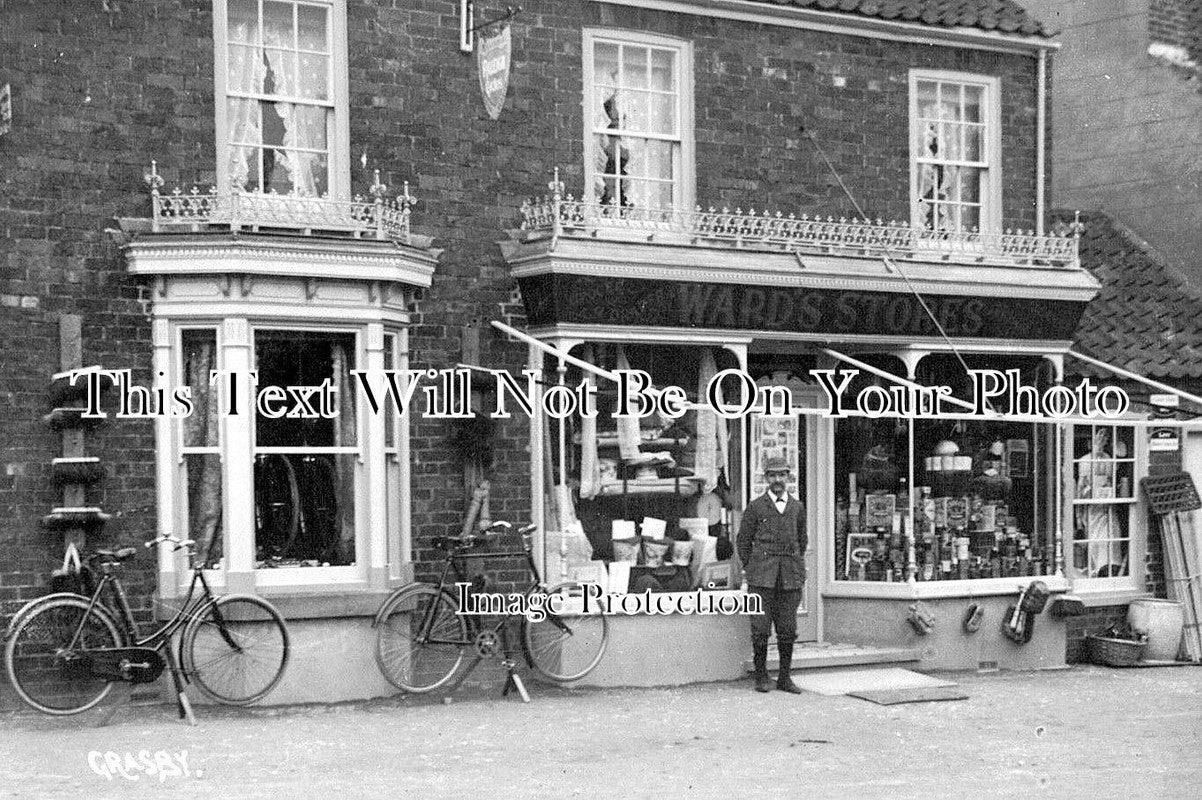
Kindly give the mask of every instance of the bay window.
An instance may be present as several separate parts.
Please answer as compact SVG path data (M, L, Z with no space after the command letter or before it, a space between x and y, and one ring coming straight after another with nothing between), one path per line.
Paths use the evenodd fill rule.
M156 322L157 363L174 365L165 381L190 388L194 411L186 417L161 419L159 462L163 528L196 540L199 560L210 572L210 580L230 591L308 591L329 588L382 591L408 576L408 423L388 398L376 414L360 399L354 370L367 370L369 382L383 394L380 370L407 367L406 332L369 320L313 320L302 327L283 319L226 318L219 321ZM333 416L299 416L295 398L253 403L257 392L269 387L316 387L330 381ZM173 576L162 587L166 597L179 590L188 577L174 555L162 567ZM229 414L228 375L233 373L249 393L238 400L242 412ZM308 404L320 415L324 404L311 394ZM213 370L224 370L221 380L209 381ZM249 371L257 372L257 383L247 386Z

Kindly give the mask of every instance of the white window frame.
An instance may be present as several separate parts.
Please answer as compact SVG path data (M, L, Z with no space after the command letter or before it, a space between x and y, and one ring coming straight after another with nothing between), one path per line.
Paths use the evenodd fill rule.
M998 77L962 72L941 70L911 69L909 73L909 87L908 110L909 117L910 211L912 227L921 228L921 219L919 199L919 159L922 129L919 123L918 96L918 81L935 81L983 87L982 112L985 125L984 162L986 166L982 175L981 196L980 233L1001 233L1002 223L1001 119L1001 83Z
M371 415L361 394L355 388L356 442L353 446L332 447L260 447L257 438L258 413L250 413L250 448L252 464L259 454L305 454L318 452L324 455L354 456L355 482L354 513L355 537L355 564L343 566L279 568L255 568L257 586L292 586L313 583L323 584L366 581L370 532L367 528L367 505L372 502L363 465L366 459L365 437L369 434L364 411ZM279 321L264 321L250 324L250 362L257 369L256 335L261 332L348 334L354 338L355 370L365 370L365 331L360 326L326 325L315 324L295 325L283 324Z
M179 531L181 538L192 538L187 475L187 455L216 455L221 462L227 458L227 440L224 426L219 418L217 428L217 446L188 446L185 442L185 423L181 420L173 425L172 445L176 451L172 459L176 496L180 499L175 505L173 531ZM186 321L173 326L170 335L170 356L172 385L183 385L184 363L183 337L188 331L213 331L215 348L213 369L224 370L224 358L223 327L219 321L205 322ZM222 515L220 534L222 541L222 555L219 568L205 569L206 577L215 588L225 588L225 570L228 558L228 512L224 469L222 469L221 493ZM181 581L190 579L186 572L188 565L180 563L179 568Z
M1130 428L1132 432L1133 453L1131 498L1127 499L1118 498L1106 500L1080 499L1076 498L1076 460L1073 446L1079 426L1065 426L1064 458L1062 462L1064 502L1063 515L1063 554L1066 576L1071 581L1074 591L1088 599L1103 596L1113 597L1116 601L1125 597L1146 595L1146 560L1148 529L1148 507L1140 489L1140 483L1148 474L1149 461L1147 439L1147 429L1139 426L1124 426L1122 418L1113 420L1099 420L1097 425L1101 427ZM1102 578L1078 576L1074 563L1075 509L1084 505L1127 506L1128 515L1128 575Z
M329 198L346 200L350 198L349 82L346 13L346 0L283 0L294 5L323 6L329 8L330 40L330 97L334 118L328 144ZM231 190L230 177L226 172L227 159L226 152L229 130L227 108L228 92L226 87L228 64L228 0L213 0L213 23L215 58L214 75L215 95L216 183L219 192L226 193Z
M678 163L673 164L678 173L675 177L676 190L675 211L690 211L695 205L694 107L694 88L692 43L687 40L639 31L587 28L583 32L583 128L584 186L580 196L583 201L593 201L592 187L595 179L593 110L595 106L594 81L594 50L596 42L668 49L676 51L679 137L680 146ZM666 141L676 141L674 137L649 135L645 138L660 138Z

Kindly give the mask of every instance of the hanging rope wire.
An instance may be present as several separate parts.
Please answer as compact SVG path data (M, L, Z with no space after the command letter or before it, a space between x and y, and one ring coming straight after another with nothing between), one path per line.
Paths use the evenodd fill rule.
M909 277L892 259L886 250L881 256L886 268L901 276L907 288L917 300L923 310L934 324L939 334L968 374L969 368L965 360L939 321L928 306L925 300L912 283ZM866 222L871 222L844 182L839 173L810 130L803 124L800 128L822 159L860 218Z

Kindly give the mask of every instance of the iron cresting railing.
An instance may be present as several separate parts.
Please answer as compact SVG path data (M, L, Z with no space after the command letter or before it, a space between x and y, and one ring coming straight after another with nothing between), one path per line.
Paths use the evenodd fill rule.
M779 250L789 252L805 250L831 254L871 256L886 255L897 258L1018 266L1078 267L1080 225L1076 223L1049 235L1038 235L1033 231L1011 230L995 233L976 230L934 231L904 223L788 214L750 209L705 209L645 208L607 204L565 196L557 171L548 195L526 201L521 207L523 230L606 238L607 234L624 231L646 235L648 239L685 237L695 244L724 244L738 248Z
M386 198L387 187L380 182L380 172L376 170L370 200L360 197L344 200L321 196L269 193L239 189L218 190L217 186L204 190L194 186L189 191L177 187L172 192L162 193L163 178L157 174L157 163L152 161L150 172L145 177L151 189L154 232L165 232L185 230L197 231L214 225L227 226L234 231L268 229L295 231L306 235L329 233L409 243L411 209L414 201L406 181L401 194L395 198Z

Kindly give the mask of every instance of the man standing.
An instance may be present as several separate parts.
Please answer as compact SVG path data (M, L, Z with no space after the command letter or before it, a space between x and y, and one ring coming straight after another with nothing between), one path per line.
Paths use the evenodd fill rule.
M796 630L796 612L801 600L805 578L804 555L808 544L803 503L788 494L786 488L790 475L789 463L782 457L768 458L765 467L765 478L769 490L749 504L742 518L736 544L749 590L760 596L763 613L750 618L755 672L755 689L759 692L770 692L771 684L767 669L767 645L773 625L776 632L780 664L776 686L780 690L796 694L802 691L791 679L791 662Z

